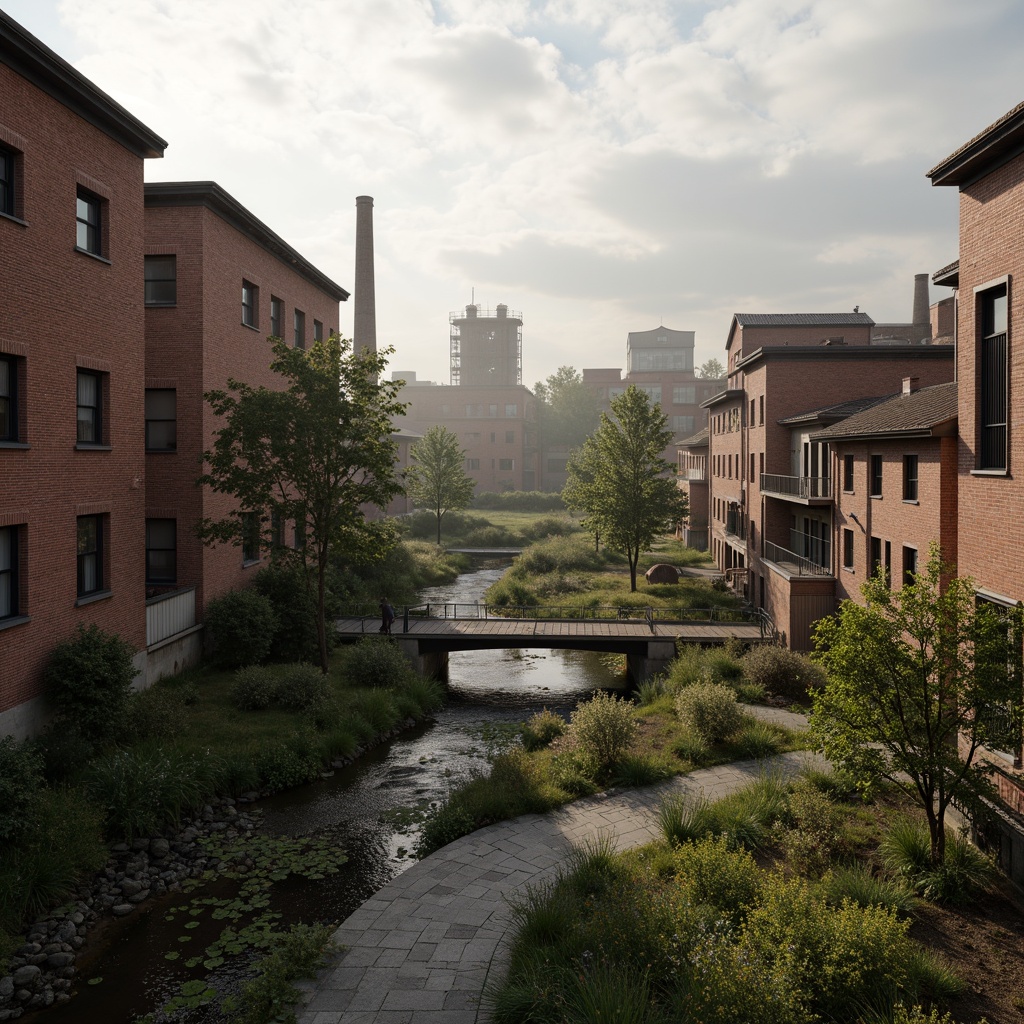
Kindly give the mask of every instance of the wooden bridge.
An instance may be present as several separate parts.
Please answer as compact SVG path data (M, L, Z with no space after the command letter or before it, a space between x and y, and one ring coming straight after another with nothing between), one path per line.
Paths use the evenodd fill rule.
M731 618L739 613L717 609L686 609L687 619L659 609L499 608L474 604L450 604L401 609L391 631L411 662L423 673L446 677L448 656L450 651L519 648L571 649L626 654L630 679L637 682L664 670L675 655L677 643L720 644L733 637L745 642L761 642L773 638L771 623L754 614ZM379 633L380 615L351 615L336 621L336 633L342 642Z

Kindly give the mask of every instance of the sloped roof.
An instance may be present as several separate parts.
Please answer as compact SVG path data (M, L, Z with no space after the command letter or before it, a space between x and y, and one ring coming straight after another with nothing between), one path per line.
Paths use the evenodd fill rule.
M701 431L684 440L677 442L675 447L700 447L708 445L709 441L709 427L704 427Z
M1024 137L1024 100L955 151L926 173L933 185L963 185L992 170L1017 155Z
M951 382L917 390L908 394L899 394L886 399L833 425L811 435L812 440L819 441L894 436L927 436L940 433L938 429L955 423L957 416L957 383Z
M792 415L778 421L780 425L788 426L817 421L828 422L832 423L849 417L888 399L895 396L891 393L887 395L858 398Z
M734 313L735 320L741 327L754 326L784 327L789 326L870 326L875 323L867 313L849 312L847 313Z

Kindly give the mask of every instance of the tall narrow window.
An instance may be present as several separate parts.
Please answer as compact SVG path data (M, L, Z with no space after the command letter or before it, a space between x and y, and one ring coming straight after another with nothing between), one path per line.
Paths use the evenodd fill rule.
M1008 313L1006 284L980 293L980 320L981 324L978 411L979 444L978 469L1007 469L1007 345Z
M0 146L0 213L12 216L16 216L15 167L16 154L10 149Z
M77 517L77 591L79 598L102 591L104 586L103 561L103 543L102 516L95 515Z
M870 539L870 574L873 578L882 563L882 542L880 538L872 536Z
M759 396L759 425L763 427L764 421L764 396L763 394Z
M146 583L156 585L171 585L177 582L176 565L176 519L146 519Z
M907 501L918 501L918 463L919 457L915 455L903 455L903 499Z
M853 569L854 565L854 534L852 530L844 529L843 534L843 567L847 569Z
M905 586L914 582L917 571L917 565L918 553L916 549L908 547L903 547L903 585Z
M284 519L282 513L277 508L271 511L271 544L272 548L280 548L284 547Z
M321 321L314 319L313 324L313 341L323 341L323 324Z
M283 338L283 301L279 298L271 296L270 310L271 322L270 327L271 335L276 338Z
M305 315L303 311L296 309L293 315L293 341L295 347L305 349Z
M846 453L843 457L843 490L846 492L853 492L854 488L854 456Z
M242 285L242 315L241 320L242 324L254 328L258 327L258 288L249 281L243 280Z
M76 209L76 244L78 248L95 255L102 255L102 214L103 200L79 187L77 192Z
M176 255L146 255L144 259L144 273L145 277L144 300L146 306L176 306Z
M17 616L19 611L18 550L18 528L13 526L0 528L0 620Z
M145 446L147 451L176 451L176 389L145 389Z
M13 442L18 441L17 378L17 361L12 357L0 356L0 441Z
M81 444L102 444L102 386L100 374L79 370L77 374L77 442Z
M873 497L878 497L882 496L883 477L883 460L881 455L871 455L870 460L870 485L869 494Z
M242 514L242 555L243 565L260 561L260 515L254 511Z

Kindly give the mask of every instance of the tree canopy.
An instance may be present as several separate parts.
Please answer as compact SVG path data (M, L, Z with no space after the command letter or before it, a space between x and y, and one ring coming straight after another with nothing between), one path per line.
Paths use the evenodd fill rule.
M545 444L575 446L580 444L598 427L600 415L596 395L584 384L582 374L569 366L563 366L545 380L535 385L534 392L540 403L541 432Z
M688 512L686 495L676 486L673 467L661 454L674 437L659 406L652 406L645 393L630 385L625 392L611 402L611 415L602 414L599 429L573 452L567 464L568 479L563 498L568 508L582 512L584 525L607 544L624 552L629 562L632 592L636 590L636 571L640 554L649 547L655 536L683 518Z
M716 357L706 361L699 367L698 376L703 379L719 379L725 377L725 369L722 363Z
M473 497L475 482L465 471L465 451L460 447L457 435L441 424L428 429L421 440L412 447L410 454L413 463L408 472L410 494L417 505L434 512L437 524L437 544L441 542L442 519L447 512L462 509L468 506Z
M1021 703L1020 645L1021 612L1016 609L998 610L992 605L978 604L972 580L953 576L953 567L943 564L935 545L926 568L898 590L891 590L883 570L861 588L868 607L845 600L836 615L823 619L815 629L816 658L826 670L829 683L815 694L811 727L824 755L866 787L877 777L888 780L920 803L929 823L932 863L942 864L945 852L945 813L953 801L972 807L992 790L978 749L997 742L995 728L1000 719L1013 726L1019 744Z
M366 562L382 556L393 541L393 531L384 522L367 519L364 513L368 505L383 509L402 488L396 474L396 444L392 437L391 419L405 409L397 399L398 383L379 380L391 350L353 352L350 343L334 335L303 350L271 338L272 367L286 387L278 391L229 379L227 389L207 392L205 398L222 423L211 449L203 453L206 471L197 482L236 497L236 508L220 520L204 519L198 532L206 543L260 544L301 562L309 588L316 585L317 631L322 670L327 671L327 636L324 610L326 574L330 555L335 552L347 560ZM284 523L293 522L306 541L291 551L280 546Z

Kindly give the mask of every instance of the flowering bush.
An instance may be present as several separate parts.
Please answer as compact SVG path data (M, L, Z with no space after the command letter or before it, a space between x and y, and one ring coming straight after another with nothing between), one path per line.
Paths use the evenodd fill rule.
M743 712L738 703L735 691L723 684L706 681L685 688L675 697L676 712L682 723L708 743L719 743L738 729L743 723Z
M628 749L635 736L637 724L633 716L631 703L604 692L598 692L590 701L580 704L571 715L569 734L578 746L595 760L599 771L604 771L613 766Z

